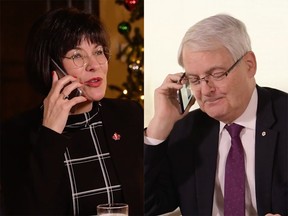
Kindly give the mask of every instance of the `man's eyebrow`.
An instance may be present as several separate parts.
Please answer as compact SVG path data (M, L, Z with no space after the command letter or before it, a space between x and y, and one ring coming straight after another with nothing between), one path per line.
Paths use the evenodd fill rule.
M212 67L203 73L207 75L208 74L214 73L212 72L216 70L221 70L225 71L226 69L225 67L219 66L214 66ZM186 75L187 77L191 76L195 76L199 77L200 76L194 73L192 73L188 71L187 70Z

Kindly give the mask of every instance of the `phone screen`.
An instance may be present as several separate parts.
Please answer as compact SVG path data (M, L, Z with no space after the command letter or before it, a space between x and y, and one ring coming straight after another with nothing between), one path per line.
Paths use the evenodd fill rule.
M57 74L59 79L60 79L68 74L54 61L55 60L51 58L51 61L54 67L53 67ZM69 99L71 99L75 97L83 95L82 94L82 90L78 88L74 89L69 95ZM69 82L68 86L70 84Z
M178 93L178 101L180 106L180 110L182 114L186 111L190 102L193 98L194 97L191 89L190 86L189 80L185 78L185 73L184 73L181 78L178 82L180 82L184 85L183 86L177 93Z

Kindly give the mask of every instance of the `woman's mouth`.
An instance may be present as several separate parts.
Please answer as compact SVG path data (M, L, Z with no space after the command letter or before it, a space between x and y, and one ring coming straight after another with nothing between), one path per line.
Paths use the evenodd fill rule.
M99 87L101 84L103 79L99 77L95 77L97 78L93 78L89 80L84 83L86 86L93 87Z

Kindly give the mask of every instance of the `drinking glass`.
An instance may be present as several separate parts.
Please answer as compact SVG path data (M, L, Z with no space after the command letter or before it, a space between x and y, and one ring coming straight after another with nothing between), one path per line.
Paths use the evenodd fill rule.
M122 203L114 203L110 204L101 204L97 206L97 215L100 216L128 216L128 204Z

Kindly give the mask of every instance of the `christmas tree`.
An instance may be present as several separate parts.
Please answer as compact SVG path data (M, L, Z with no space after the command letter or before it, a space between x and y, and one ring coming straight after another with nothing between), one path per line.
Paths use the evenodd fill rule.
M134 100L138 102L143 106L144 102L144 45L144 39L141 33L139 28L135 27L132 32L133 33L132 37L130 34L132 29L131 25L135 20L142 19L144 15L144 0L116 0L116 3L124 6L127 10L131 12L130 20L120 22L118 26L118 31L125 39L127 43L117 54L117 60L124 60L127 65L127 70L128 72L126 80L121 86L109 85L109 89L120 92L118 98L124 98Z

